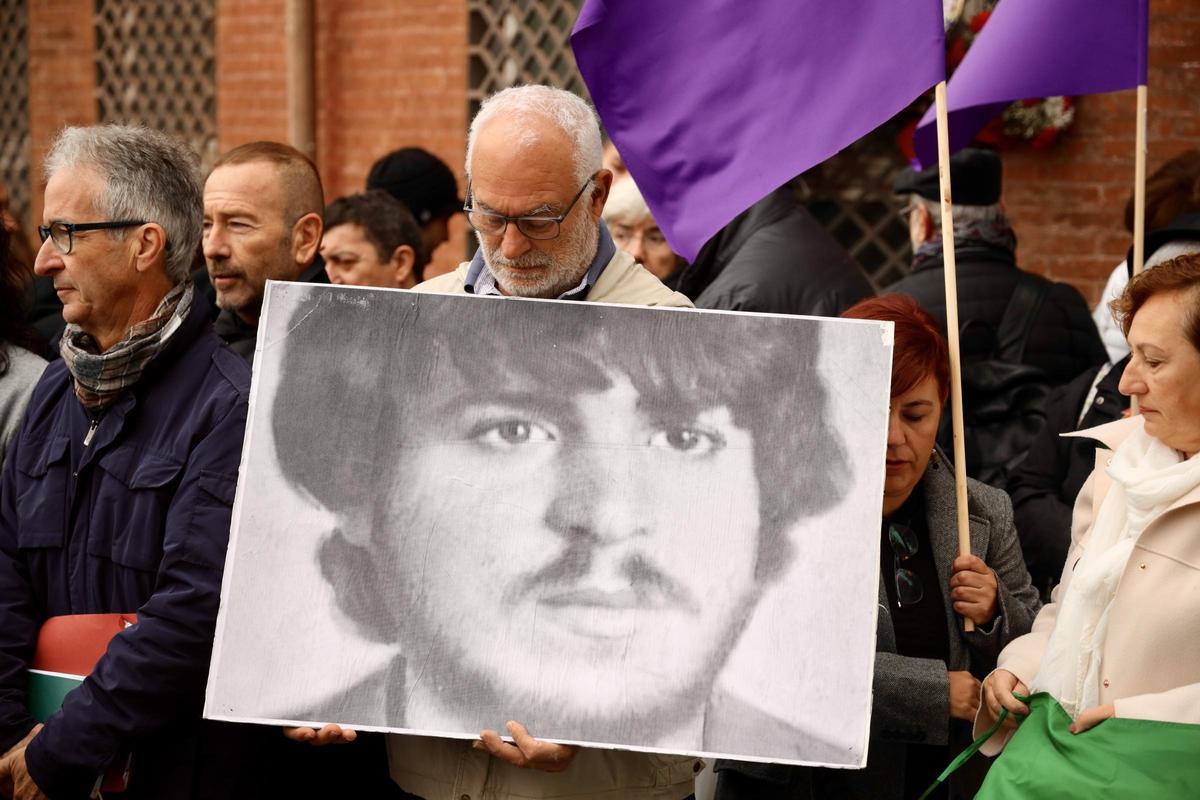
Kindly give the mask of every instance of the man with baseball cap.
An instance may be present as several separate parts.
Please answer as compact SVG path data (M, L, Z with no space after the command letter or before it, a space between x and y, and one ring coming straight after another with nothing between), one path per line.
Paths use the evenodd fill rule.
M419 147L406 147L394 151L382 157L372 166L366 181L366 190L382 189L406 205L420 226L426 259L430 258L434 250L449 238L448 223L451 216L462 210L463 200L459 197L456 179L450 168L436 156Z

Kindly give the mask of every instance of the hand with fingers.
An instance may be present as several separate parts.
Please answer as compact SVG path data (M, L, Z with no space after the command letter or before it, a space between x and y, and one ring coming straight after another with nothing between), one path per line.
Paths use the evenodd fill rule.
M283 727L283 733L286 738L299 742L305 742L317 747L333 744L344 744L354 741L358 735L353 729L345 728L335 724L327 724L318 730L308 727Z
M953 561L949 589L954 611L960 615L973 621L976 626L985 626L993 620L998 612L998 582L995 574L982 559L974 555L960 556Z
M28 772L25 757L26 747L44 726L38 723L27 735L0 758L0 793L15 800L47 800L46 795L42 792Z
M1073 734L1079 734L1084 732L1104 721L1115 716L1115 706L1111 704L1104 704L1086 710L1080 713L1068 730Z
M973 721L978 710L980 681L968 671L949 671L949 705L951 718Z
M472 744L477 749L487 751L493 756L521 768L535 769L547 772L560 772L568 768L579 748L574 746L541 741L531 736L522 724L510 720L505 726L515 742L509 743L504 741L496 731L484 730L477 741Z
M1026 685L1018 679L1016 675L1006 669L997 669L987 676L982 683L983 691L983 703L991 717L992 722L998 718L1002 708L1008 709L1009 714L1002 726L1002 730L1015 728L1023 718L1029 715L1030 711L1027 705L1014 695L1019 694L1028 698L1029 691Z

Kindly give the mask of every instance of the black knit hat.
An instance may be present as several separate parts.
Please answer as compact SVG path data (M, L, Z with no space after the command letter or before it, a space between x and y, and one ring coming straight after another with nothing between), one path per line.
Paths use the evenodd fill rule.
M952 200L955 204L979 206L993 205L1000 201L1002 184L1002 163L999 155L990 150L978 148L966 148L954 154L950 160ZM909 166L896 177L893 190L896 195L915 194L934 202L940 202L939 174L936 164L918 172Z
M439 217L448 216L461 210L464 202L458 196L456 180L450 168L434 155L421 148L409 147L394 151L381 158L372 166L366 181L366 189L382 189L407 205L417 222L422 226Z

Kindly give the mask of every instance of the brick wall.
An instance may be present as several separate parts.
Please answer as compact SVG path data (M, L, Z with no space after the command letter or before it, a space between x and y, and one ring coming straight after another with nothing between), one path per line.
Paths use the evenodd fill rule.
M1131 91L1079 98L1074 126L1047 151L1010 152L1005 159L1005 201L1019 238L1018 257L1022 266L1077 285L1091 304L1096 302L1110 272L1124 257L1132 239L1124 226L1124 207L1133 190L1136 95ZM1200 147L1200 4L1192 0L1155 0L1151 3L1147 174L1185 149Z
M467 12L465 0L317 0L317 160L325 181L327 199L360 190L372 160L391 149L407 145L422 145L446 160L461 178L467 119ZM1122 259L1130 241L1121 217L1133 184L1134 93L1079 98L1075 126L1048 151L1012 151L1005 160L1005 199L1020 238L1019 255L1023 266L1077 285L1093 303L1108 273ZM284 0L217 0L218 125L222 150L256 138L285 140L287 132ZM95 121L93 4L90 0L31 0L29 6L30 108L33 165L38 165L54 132L64 124ZM1150 55L1149 172L1187 147L1200 147L1200 5L1193 0L1156 0L1151 4ZM460 217L452 228L452 241L440 248L430 274L451 268L464 254L465 230ZM36 167L31 178L35 220L40 214L40 176Z
M56 132L65 125L86 125L96 122L93 8L93 0L32 0L28 5L29 95L31 158L30 182L31 216L35 224L41 224L43 197L41 163Z
M440 0L406 0L402 4L375 0L317 0L316 11L317 162L323 178L327 200L363 189L366 175L374 159L395 148L412 145L424 147L445 160L460 178L465 147L467 14L465 3ZM286 140L287 129L284 3L280 0L221 0L217 11L218 117L221 151L256 138ZM462 259L465 245L464 226L460 217L451 226L451 241L438 249L429 276L450 269Z

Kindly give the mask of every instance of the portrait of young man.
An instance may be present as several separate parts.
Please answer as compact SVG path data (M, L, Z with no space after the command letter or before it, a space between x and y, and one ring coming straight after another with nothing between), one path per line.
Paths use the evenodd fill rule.
M481 298L273 285L270 314L279 324L282 370L265 376L257 419L270 426L280 480L328 511L332 520L317 549L318 568L347 624L362 638L394 647L396 656L365 676L331 676L319 700L274 711L273 718L464 736L517 719L541 737L667 751L766 755L784 745L807 758L832 748L771 711L769 697L752 704L721 689L717 680L760 599L793 564L792 526L837 504L856 482L842 436L830 422L830 395L816 366L827 321L535 301L500 303ZM239 563L243 580L260 565L251 549Z

